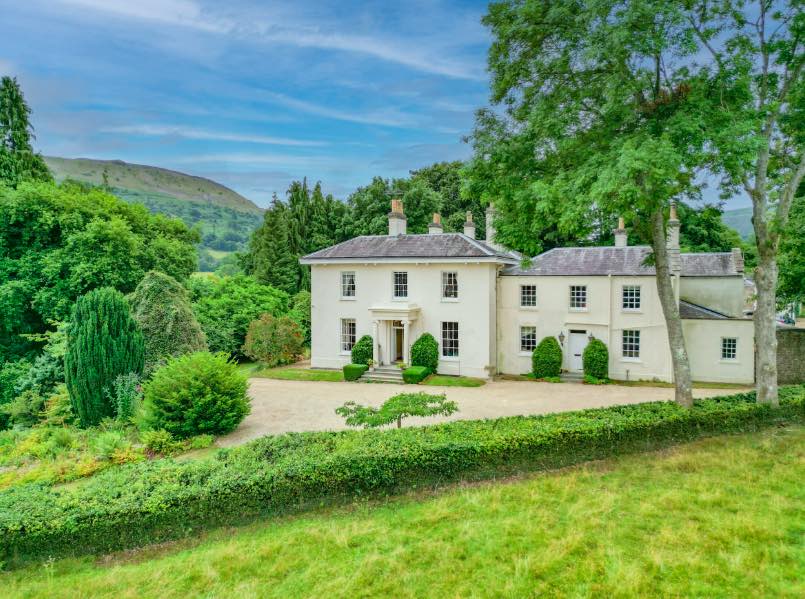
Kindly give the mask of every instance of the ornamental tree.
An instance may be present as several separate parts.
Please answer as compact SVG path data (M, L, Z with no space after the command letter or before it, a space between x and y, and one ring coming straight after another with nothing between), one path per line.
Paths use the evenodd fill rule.
M408 417L415 416L424 417L438 415L448 416L458 411L456 402L447 400L445 395L433 395L421 393L404 393L393 396L379 407L363 406L351 401L336 409L336 413L344 418L348 426L361 426L365 428L376 428L396 422L397 428L401 428L402 420Z

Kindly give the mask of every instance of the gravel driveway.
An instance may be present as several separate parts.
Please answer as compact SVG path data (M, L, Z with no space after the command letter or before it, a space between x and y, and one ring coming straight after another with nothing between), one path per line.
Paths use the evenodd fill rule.
M495 381L476 388L423 386L417 387L400 385L335 382L310 382L252 378L249 382L249 392L252 398L252 411L236 431L217 440L219 446L237 445L264 435L292 432L345 429L344 420L333 411L348 400L367 405L378 406L393 395L405 391L423 391L434 394L445 393L449 399L458 402L459 412L450 417L410 418L404 421L404 425L419 425L450 420L494 418L505 416L538 414L673 399L673 388L633 387L613 385L598 386L569 383L558 384L526 381ZM734 391L714 389L698 389L693 391L696 397L722 395Z

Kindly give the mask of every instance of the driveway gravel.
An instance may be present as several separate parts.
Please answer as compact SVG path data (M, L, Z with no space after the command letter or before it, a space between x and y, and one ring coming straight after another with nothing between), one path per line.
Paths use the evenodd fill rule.
M347 401L353 401L366 405L378 406L393 395L402 392L422 391L435 394L445 393L449 399L458 402L459 412L449 417L409 418L402 425L414 426L452 420L493 418L518 415L532 415L673 399L673 388L632 387L613 385L592 386L575 383L549 383L526 381L493 381L476 388L424 386L417 387L391 384L373 384L349 382L325 382L291 381L257 378L249 380L249 392L252 399L252 410L236 431L218 439L217 444L223 447L237 445L264 435L294 432L346 429L343 419L335 414L335 409ZM736 391L717 389L696 389L693 394L697 397L721 395Z

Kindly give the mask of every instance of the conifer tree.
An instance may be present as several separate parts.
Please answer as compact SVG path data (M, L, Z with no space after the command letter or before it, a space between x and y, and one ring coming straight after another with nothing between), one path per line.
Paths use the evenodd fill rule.
M25 101L23 94L16 79L7 76L0 79L0 180L14 188L23 180L39 180L50 181L52 177L41 155L34 152L31 142L34 138L32 126L29 119L32 111Z
M69 328L65 361L66 382L74 412L78 415L81 425L85 427L96 425L105 417L113 417L116 409L109 397L108 392L117 375L132 373L142 374L144 362L144 338L139 326L131 316L128 303L120 292L108 287L94 290L79 298L74 308Z

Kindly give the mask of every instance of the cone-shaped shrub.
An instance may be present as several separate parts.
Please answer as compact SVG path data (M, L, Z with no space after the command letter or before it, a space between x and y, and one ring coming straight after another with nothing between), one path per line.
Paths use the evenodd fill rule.
M599 339L593 339L587 345L583 353L583 366L584 374L600 380L608 378L608 350L605 344Z
M555 377L559 376L561 372L562 356L562 350L556 338L552 337L545 337L534 350L532 356L532 365L533 373L536 378L542 378Z
M86 427L98 424L105 417L114 417L116 408L111 401L111 386L118 375L130 373L142 373L144 362L144 340L142 332L130 313L129 305L121 293L111 288L99 288L88 293L77 300L69 326L65 359L65 376L72 406L82 426Z
M351 360L353 364L359 364L368 365L369 361L373 359L373 338L369 335L363 335L353 347L351 351Z
M411 348L411 366L423 366L429 369L430 373L436 373L438 368L439 352L438 341L429 333L423 333L415 342Z
M145 371L150 372L168 358L207 349L206 338L192 310L186 289L172 277L157 271L149 271L129 298L132 315L142 329L145 339Z

